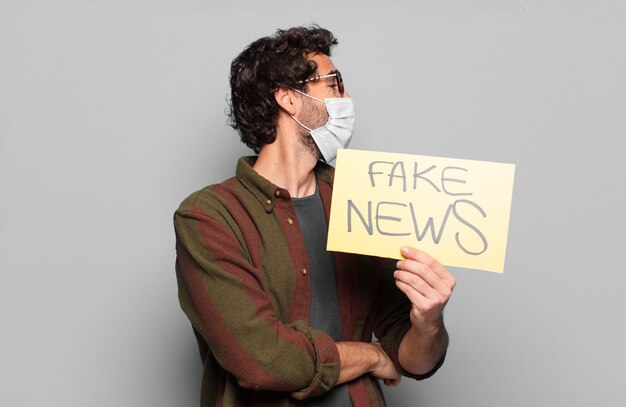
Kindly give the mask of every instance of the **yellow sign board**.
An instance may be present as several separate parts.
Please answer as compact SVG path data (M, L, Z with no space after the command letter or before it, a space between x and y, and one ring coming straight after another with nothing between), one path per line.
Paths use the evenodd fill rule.
M401 259L400 248L404 245L413 246L425 251L446 265L503 273L513 187L515 166L510 164L427 156L342 149L338 153L333 191L327 250Z

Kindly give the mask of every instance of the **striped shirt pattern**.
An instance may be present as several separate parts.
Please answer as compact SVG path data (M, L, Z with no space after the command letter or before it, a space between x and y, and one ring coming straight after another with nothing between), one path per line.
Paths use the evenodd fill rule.
M174 216L177 255L176 272L180 305L190 321L197 340L204 368L201 389L201 406L302 406L301 400L325 393L336 384L340 369L339 357L334 340L327 333L310 328L310 277L305 245L288 191L271 183L252 169L256 157L242 157L238 162L235 177L195 192L182 202ZM402 374L419 380L429 377L442 365L443 358L431 372L423 375L413 375L403 370L398 361L398 348L403 337L410 327L408 299L395 286L392 273L395 269L395 260L334 252L334 258L343 340L371 342L373 333ZM376 379L367 374L349 384L350 397L354 406L384 406L384 401ZM334 169L320 161L314 170L326 215L329 220Z

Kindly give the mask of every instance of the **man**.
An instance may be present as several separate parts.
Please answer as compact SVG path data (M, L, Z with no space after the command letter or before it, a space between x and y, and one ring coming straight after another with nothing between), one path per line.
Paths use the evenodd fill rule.
M366 406L385 405L378 380L395 386L403 375L419 379L431 376L443 362L448 342L442 314L456 281L439 262L415 248L401 248L405 259L399 262L350 254L325 252L334 169L325 163L334 160L337 148L346 146L352 134L354 110L340 74L330 60L330 48L338 43L332 33L319 27L297 27L254 41L233 62L231 68L231 119L242 140L259 155L239 159L235 177L192 194L180 206L174 217L177 240L177 276L181 306L193 325L204 366L201 406L287 406L291 405ZM371 343L373 333L380 342Z

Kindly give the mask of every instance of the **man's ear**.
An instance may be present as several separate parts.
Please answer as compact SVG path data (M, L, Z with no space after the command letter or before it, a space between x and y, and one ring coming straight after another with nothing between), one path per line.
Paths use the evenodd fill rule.
M295 97L294 93L290 88L284 87L279 87L274 93L275 99L279 106L291 115L295 115L297 107L296 106L297 101Z

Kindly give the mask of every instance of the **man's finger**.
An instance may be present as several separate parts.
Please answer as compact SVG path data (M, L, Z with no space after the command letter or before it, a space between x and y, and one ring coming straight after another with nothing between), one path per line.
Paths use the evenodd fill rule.
M430 283L426 281L418 275L407 271L402 270L398 270L394 272L394 278L398 281L402 282L407 285L411 287L416 291L426 298L433 300L440 298L438 292Z
M401 381L401 379L384 379L385 386L386 385L390 387L393 387L398 385Z
M416 306L420 309L426 309L432 301L414 288L410 285L400 280L396 280L396 285L407 297L411 303Z
M422 279L436 290L443 293L447 292L450 288L448 280L443 279L433 270L425 264L409 259L399 261L396 265L398 270L399 270L411 273Z
M444 266L437 260L431 256L427 253L421 250L414 247L406 246L401 247L401 253L405 258L414 260L424 264L433 270L440 278L445 279L450 279L452 276Z

